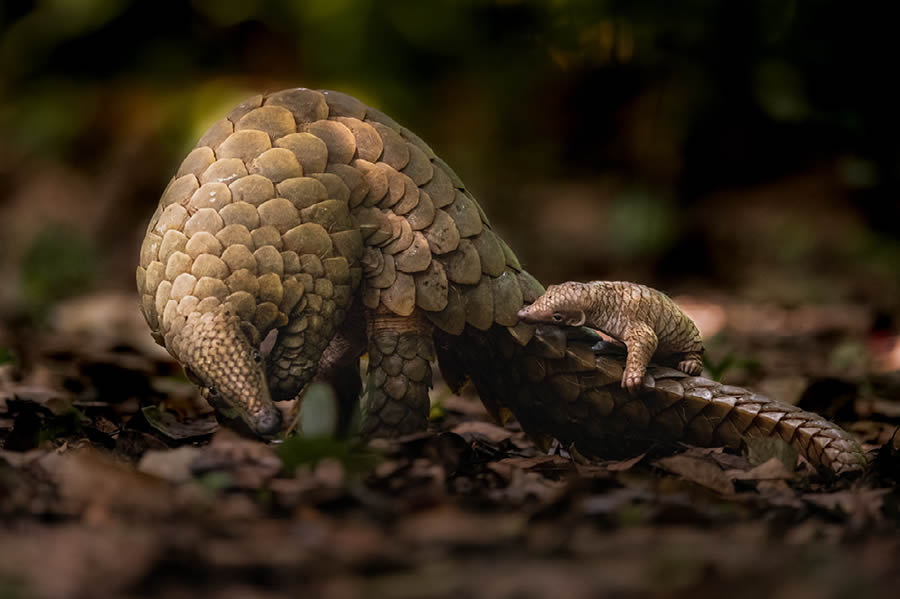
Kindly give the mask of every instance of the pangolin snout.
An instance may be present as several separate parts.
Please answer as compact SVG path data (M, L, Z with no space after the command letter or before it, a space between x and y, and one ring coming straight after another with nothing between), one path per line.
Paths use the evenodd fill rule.
M524 322L529 323L537 323L539 320L539 315L534 314L532 310L530 310L531 306L522 307L517 313L518 318Z
M281 431L282 425L282 416L280 410L276 407L272 405L271 409L267 410L260 415L254 423L255 432L262 437L273 437Z

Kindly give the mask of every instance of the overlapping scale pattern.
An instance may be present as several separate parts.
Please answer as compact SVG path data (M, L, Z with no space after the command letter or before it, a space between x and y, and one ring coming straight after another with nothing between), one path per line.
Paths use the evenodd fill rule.
M786 437L815 463L837 470L859 468L858 447L841 430L810 414L722 387L703 388L703 379L653 372L647 392L633 399L620 389L621 364L593 357L589 345L517 321L517 310L543 293L543 286L524 270L458 176L419 137L384 114L345 94L296 88L253 97L213 124L184 160L164 192L148 226L136 275L142 309L156 340L186 364L176 340L189 322L205 322L203 315L227 308L254 347L278 329L266 374L273 399L291 399L314 372L325 347L335 335L354 297L373 313L388 314L408 329L369 326L369 350L377 386L372 426L411 432L425 426L432 354L436 348L448 382L472 376L486 405L498 416L504 403L534 437L550 434L588 448L598 448L600 438L612 434L735 445L754 435ZM422 315L436 328L435 347L421 325Z
M210 311L223 304L233 306L254 345L276 328L281 330L270 365L273 393L281 399L298 390L291 381L314 369L316 357L337 328L358 285L363 304L370 308L384 307L403 317L420 307L441 330L459 334L467 323L484 331L495 323L513 327L523 296L516 257L492 231L478 204L456 176L419 137L383 114L342 93L295 89L250 98L211 126L183 162L162 197L146 234L137 275L144 313L158 341L169 346L191 311Z
M281 330L271 361L270 375L273 395L288 395L293 388L290 379L314 368L319 355L340 323L361 278L362 239L348 208L352 192L342 177L325 172L334 151L344 163L355 153L355 140L345 126L329 120L325 95L308 90L290 90L249 100L212 125L182 163L160 200L142 245L137 277L143 311L156 339L173 351L173 341L192 312L207 313L227 304L237 314L251 343L257 345L276 327ZM314 135L315 123L323 130L337 130L345 135ZM358 183L347 177L354 189Z
M366 306L375 309L380 303L400 315L410 313L415 306L425 311L432 323L448 333L459 334L467 323L484 331L495 323L514 327L524 292L519 286L519 266L514 256L493 232L477 203L456 175L417 136L376 110L368 109L361 121L352 117L336 118L353 134L358 158L352 162L367 188L361 207L354 211L366 243L373 251L363 260L365 289L362 296Z
M559 328L541 328L529 340L515 335L493 335L491 344L478 339L479 332L467 328L461 337L437 336L436 345L443 372L446 361L456 369L471 374L478 392L498 418L502 418L501 408L509 408L529 435L539 441L550 435L586 455L609 456L626 455L654 443L686 443L701 446L740 449L748 440L764 437L780 439L793 446L799 454L821 470L833 474L861 472L866 466L866 457L853 437L822 417L742 388L688 375L675 369L653 366L648 369L640 395L632 396L620 387L624 364L620 360L595 356L587 342L569 339ZM448 378L452 385L454 370Z

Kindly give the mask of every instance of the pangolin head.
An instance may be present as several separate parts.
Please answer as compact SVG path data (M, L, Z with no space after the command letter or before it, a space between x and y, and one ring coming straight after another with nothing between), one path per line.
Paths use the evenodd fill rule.
M558 285L550 285L544 294L535 300L531 305L523 307L518 313L519 318L525 322L533 324L554 324L564 326L582 326L586 320L586 315L583 306L584 301L579 299L585 295L584 284L577 282L566 282Z
M239 418L256 434L265 437L273 436L281 430L282 424L281 412L272 402L260 354L241 329L239 317L225 305L216 310L204 313L194 312L189 315L185 324L174 340L174 352L184 366L187 376L200 387L202 396L221 414L231 419Z

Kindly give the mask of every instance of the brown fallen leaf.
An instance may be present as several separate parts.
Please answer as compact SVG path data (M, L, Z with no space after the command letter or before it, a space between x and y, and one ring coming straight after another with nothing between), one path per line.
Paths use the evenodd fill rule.
M469 421L461 423L452 429L451 432L458 434L468 441L477 440L494 444L498 444L513 437L513 432L499 426L483 421Z
M537 472L529 471L500 462L494 462L487 465L488 469L502 477L507 483L505 487L494 490L488 493L494 500L518 505L530 500L536 500L543 504L552 504L565 494L568 484L567 480L556 477L551 479Z
M729 495L734 494L735 490L732 481L718 465L708 460L680 455L660 459L654 462L655 465L674 474L678 475L687 480L722 494Z
M169 446L156 436L148 432L127 427L117 435L115 442L115 453L121 456L125 456L131 459L138 460L147 450L164 450L169 449Z
M57 484L59 492L64 501L63 510L68 513L83 514L93 522L105 521L116 515L139 515L143 518L158 518L171 514L177 507L173 501L172 487L164 480L137 470L129 464L118 461L94 449L87 448L60 454L51 452L39 462Z
M582 499L580 503L580 509L584 514L594 516L608 516L617 512L621 509L631 505L639 500L646 501L649 495L646 490L626 487L624 488L610 489L601 494L596 494L588 496Z
M443 398L442 402L443 408L447 411L456 412L468 416L487 418L487 412L482 402L475 397L466 395L462 396L452 394Z
M168 437L175 440L181 440L212 435L218 428L218 423L213 413L208 413L184 422L180 421L174 413L160 410L158 406L145 406L142 410L144 417L151 426Z
M8 407L14 407L16 402L21 402L32 403L44 408L54 415L61 415L66 413L72 409L72 398L70 393L39 385L15 385L10 388L11 396L6 402Z
M415 545L430 546L438 545L463 546L488 546L501 545L512 541L524 532L526 521L524 514L481 514L464 511L457 507L447 505L407 516L396 526L395 533L400 539Z
M883 519L881 512L885 497L890 493L891 489L870 489L860 488L827 493L811 493L802 495L801 498L808 503L814 505L851 516L859 516L877 520Z
M154 567L165 548L165 539L154 527L143 524L125 526L87 527L75 522L55 527L30 528L26 534L12 534L0 535L0 588L5 597L82 597L115 596L137 583ZM7 585L7 581L23 581L22 594L18 593L16 587Z
M546 456L524 457L513 456L502 459L499 463L508 464L520 468L524 470L540 472L545 474L553 474L564 473L573 471L573 465L570 460L557 455L550 455Z
M143 455L137 467L139 471L176 483L185 482L193 478L192 464L204 450L194 447L181 447L169 450L150 450Z
M782 439L774 437L761 437L749 440L746 445L747 458L752 466L756 466L765 462L774 457L783 463L786 469L793 470L796 466L798 458L798 451Z
M787 480L794 478L795 474L787 470L783 463L777 457L773 457L765 462L748 470L731 469L725 471L725 475L734 480Z
M629 470L640 462L646 457L647 453L645 452L633 457L625 460L616 461L610 462L606 464L606 469L613 472L623 472Z
M253 489L258 488L281 471L282 462L270 447L264 443L245 438L227 429L221 429L213 438L211 443L203 448L191 464L191 469L194 474L204 474L212 472L226 472L230 477L230 486Z

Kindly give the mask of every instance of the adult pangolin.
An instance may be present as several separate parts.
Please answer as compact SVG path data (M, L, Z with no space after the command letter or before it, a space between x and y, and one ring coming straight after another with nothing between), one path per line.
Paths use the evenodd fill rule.
M777 436L791 443L817 467L835 472L861 469L866 461L854 439L821 417L752 393L670 369L650 366L642 392L634 398L619 386L624 369L620 359L594 355L591 338L579 339L556 327L536 327L519 321L517 312L545 289L521 267L514 253L492 229L489 220L461 180L420 138L387 116L340 92L291 89L253 97L213 124L182 163L151 218L141 250L137 281L143 311L155 339L167 348L220 411L236 412L252 430L265 437L278 431L282 423L273 402L295 398L314 377L334 382L345 398L355 398L359 388L359 357L367 350L374 389L363 406L362 433L368 436L392 436L426 429L432 361L437 358L445 378L455 390L470 378L490 412L498 417L511 412L535 440L554 437L586 454L609 454L629 441L669 441L737 447L752 437ZM276 334L267 356L259 349Z

